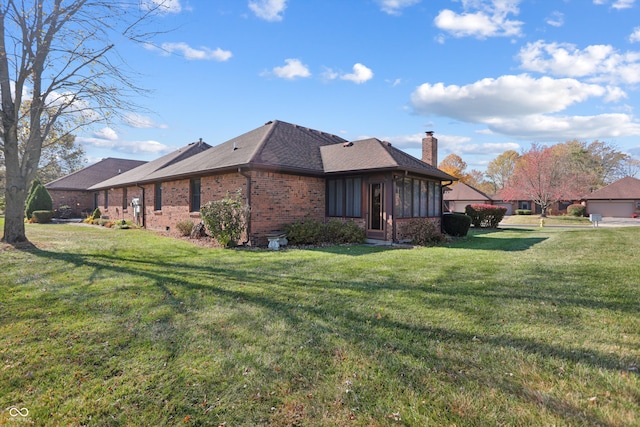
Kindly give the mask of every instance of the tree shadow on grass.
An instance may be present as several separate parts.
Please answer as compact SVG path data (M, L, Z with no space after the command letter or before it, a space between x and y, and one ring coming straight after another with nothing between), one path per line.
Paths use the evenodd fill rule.
M618 356L591 350L559 345L551 345L539 340L508 335L486 335L419 323L407 317L402 320L389 316L379 316L366 309L368 301L380 292L399 291L419 291L415 285L403 284L402 277L392 277L381 284L373 285L356 280L339 281L291 275L284 277L290 266L282 259L269 260L270 265L257 271L240 262L211 263L206 265L197 265L160 257L153 258L146 256L124 258L115 252L94 254L62 253L32 248L31 253L36 256L66 263L71 267L92 269L87 287L103 273L117 268L118 273L140 277L156 288L163 297L153 304L165 307L166 313L157 328L173 324L172 317L189 316L202 307L202 297L234 306L248 304L270 313L270 317L283 319L286 323L313 333L314 351L332 353L334 344L330 337L338 336L365 355L383 351L397 364L404 366L403 372L415 372L417 366L426 364L451 370L452 375L439 377L440 381L448 381L457 386L472 382L482 389L487 379L480 373L461 373L455 368L475 363L463 355L456 354L438 355L434 348L434 343L445 343L452 346L464 346L476 341L495 349L510 348L526 354L569 361L598 369L620 371L627 362ZM593 425L610 425L594 411L588 411L557 398L541 396L522 382L511 378L494 378L492 385L521 400L543 406L570 424ZM171 330L167 336L156 334L147 338L164 342L170 358L176 357L179 351L173 343L174 337L190 332L186 330ZM469 289L451 293L452 306L468 296ZM229 345L233 345L233 337L214 325L208 326L229 340ZM362 255L375 254L385 248L358 248ZM380 369L394 371L396 366L379 359ZM93 307L95 316L101 316L100 307ZM501 295L482 295L498 301ZM533 295L520 294L519 298L534 299ZM350 297L343 297L339 291L349 291ZM176 295L174 289L184 290L184 295ZM93 295L89 292L81 298L91 299ZM442 292L439 290L422 290L426 292ZM116 287L113 292L122 291Z

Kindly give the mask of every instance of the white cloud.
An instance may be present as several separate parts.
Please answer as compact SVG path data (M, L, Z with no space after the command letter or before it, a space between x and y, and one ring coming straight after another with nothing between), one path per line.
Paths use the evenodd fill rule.
M570 78L554 79L549 77L535 78L524 74L502 76L496 79L484 79L465 86L445 85L441 83L420 85L412 95L411 102L415 111L421 114L449 117L468 123L484 124L494 133L529 139L552 140L579 138L606 138L630 135L640 135L640 123L629 114L604 114L588 116L574 116L557 114L572 106L586 101L591 98L601 98L605 100L620 97L619 89L584 83Z
M482 39L489 37L506 37L521 36L523 22L515 20L508 19L509 15L519 15L518 5L521 0L462 0L464 12L458 13L449 9L441 10L434 20L436 27L451 34L456 37L463 37L470 36Z
M152 154L156 155L166 153L172 150L173 148L156 141L151 140L135 141L130 141L122 140L113 129L107 127L94 132L92 137L87 137L77 136L76 141L83 145L89 145L96 148L109 149L129 154Z
M118 140L118 136L116 132L110 127L106 127L101 129L94 132L94 137L98 139L110 141L116 141Z
M431 84L427 83L420 86L412 93L411 101L414 109L423 114L432 114L451 117L468 122L483 123L495 117L516 117L526 115L562 111L573 104L584 101L591 97L601 97L607 95L607 90L601 86L590 84L585 84L573 79L553 79L549 77L534 78L526 74L520 75L505 75L496 79L486 78L465 86L450 85L446 86L442 83Z
M549 25L556 27L560 27L564 25L564 14L558 11L553 11L551 15L546 18L546 23Z
M422 0L377 0L377 3L379 3L382 11L388 14L393 15L400 15L401 9L409 7L420 2Z
M618 10L632 8L634 5L636 0L616 0L612 3L611 7ZM593 0L594 5L604 5L608 3L608 0Z
M232 57L232 53L218 48L214 50L206 47L201 47L197 49L190 47L187 43L181 42L168 42L162 44L159 48L149 44L145 44L144 47L149 50L160 51L163 55L167 56L175 53L180 54L187 60L213 60L221 62L227 61Z
M282 15L286 7L287 0L250 0L248 5L250 9L254 12L256 16L262 19L269 21L280 21L283 19Z
M143 0L141 3L142 8L149 10L153 10L155 9L161 13L180 13L182 10L182 6L180 0Z
M579 77L587 77L593 82L623 83L632 84L640 83L640 52L619 53L611 45L591 45L582 50L578 49L575 45L567 43L547 43L540 41L529 43L521 49L517 56L521 63L521 69L558 76Z
M301 77L302 78L310 77L311 74L307 66L303 64L300 60L296 59L285 59L286 65L279 67L275 67L272 72L278 77L291 80Z
M612 7L615 9L624 9L631 8L634 6L635 0L618 0L613 3Z
M162 129L167 129L169 126L162 124L157 124L154 120L149 117L141 115L134 113L128 113L123 118L125 123L130 126L134 128L143 129L157 128Z
M572 139L618 138L624 136L640 136L640 123L633 120L633 116L626 114L604 114L589 116L556 116L539 114L541 115L524 116L516 119L504 120L497 119L489 126L495 131L504 134L517 136L521 138L526 138L553 141Z
M629 41L632 43L636 42L640 42L640 27L635 27L632 34L629 37Z
M373 71L364 65L360 63L356 63L353 67L353 73L345 74L339 77L343 80L351 81L357 84L363 83L373 78Z

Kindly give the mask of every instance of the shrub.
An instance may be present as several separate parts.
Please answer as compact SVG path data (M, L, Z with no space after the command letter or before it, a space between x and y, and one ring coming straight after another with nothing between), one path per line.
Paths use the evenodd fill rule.
M323 235L325 242L337 244L350 243L363 243L366 239L366 232L353 221L344 222L337 219L331 219L324 227L324 231Z
M193 221L187 220L183 220L185 221L181 221L176 224L176 228L180 233L183 236L190 236L192 230L194 226L194 225Z
M515 209L515 214L518 215L531 215L532 213L532 211L528 209L517 209L516 211Z
M56 212L56 216L61 219L67 219L72 218L73 214L73 210L67 205L63 205L58 208Z
M309 218L288 224L283 227L286 234L288 242L293 245L318 245L324 243L338 244L353 243L363 243L366 239L366 232L352 220L344 222L334 218L325 224L319 221Z
M443 215L443 227L445 232L451 236L462 237L467 235L471 224L471 217L465 214L456 213L452 213Z
M582 217L586 215L586 206L585 206L581 204L572 204L567 207L567 211L568 215L574 216L577 217Z
M412 243L425 246L426 245L435 244L443 241L444 237L435 222L426 218L414 218L408 222L404 231L405 235L411 238Z
M99 219L102 215L102 214L99 208L96 208L93 212L91 216L91 217L95 219Z
M472 204L465 207L465 213L471 217L471 221L474 227L479 228L496 228L506 213L506 208L492 205L482 204Z
M50 223L53 217L53 211L49 210L37 210L32 212L32 216L33 222L40 223Z
M248 208L243 205L240 189L238 190L233 197L228 192L225 198L215 201L211 201L205 204L201 209L201 215L210 235L214 237L218 242L224 246L235 246L245 230L246 219L249 213Z
M325 232L324 225L320 222L316 220L308 218L308 219L298 221L284 226L284 230L287 235L287 239L291 245L309 245L320 244L325 240L324 237Z
M25 207L25 217L30 219L34 211L53 211L53 201L47 189L36 179L31 187L31 191L27 199Z

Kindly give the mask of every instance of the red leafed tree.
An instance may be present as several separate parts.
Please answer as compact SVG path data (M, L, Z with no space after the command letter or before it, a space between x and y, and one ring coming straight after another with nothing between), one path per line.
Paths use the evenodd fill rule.
M501 193L503 200L530 200L541 207L541 217L546 217L549 206L558 201L571 201L579 198L588 188L588 178L572 170L566 159L551 148L533 144L530 150L522 155L516 163L514 172Z

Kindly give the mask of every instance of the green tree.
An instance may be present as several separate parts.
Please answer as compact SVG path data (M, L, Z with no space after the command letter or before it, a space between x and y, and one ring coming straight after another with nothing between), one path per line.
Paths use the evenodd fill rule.
M34 211L42 210L53 211L53 202L48 190L44 187L40 181L36 179L32 182L34 183L27 198L25 209L25 214L26 218L31 218Z
M57 124L70 131L101 121L135 107L131 101L142 92L131 77L122 71L126 68L117 54L114 42L147 41L153 35L146 26L154 15L167 9L162 0L141 3L137 0L121 0L115 4L110 0L3 0L0 4L0 149L4 155L6 177L5 190L6 207L3 240L11 244L26 241L24 221L24 206L29 185L36 176L42 155L43 144ZM25 142L24 149L20 149L21 133ZM29 103L24 115L25 102Z
M493 187L493 192L498 192L504 188L514 172L516 163L520 156L515 150L507 150L489 163L486 170L485 175Z

